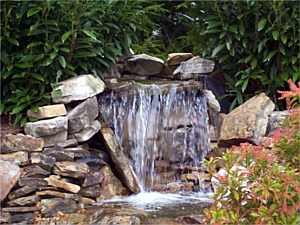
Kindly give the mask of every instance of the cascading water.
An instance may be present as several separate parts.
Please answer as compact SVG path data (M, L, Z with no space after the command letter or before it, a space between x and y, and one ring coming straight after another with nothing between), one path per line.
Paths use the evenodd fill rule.
M117 140L130 161L140 186L143 191L149 191L158 190L157 186L163 184L162 174L182 168L186 166L195 167L199 166L204 156L209 149L210 143L208 127L207 101L198 85L194 86L187 82L179 82L170 84L144 84L134 83L130 89L124 89L121 91L112 91L99 99L100 112L106 121L114 130ZM178 174L174 176L178 178Z

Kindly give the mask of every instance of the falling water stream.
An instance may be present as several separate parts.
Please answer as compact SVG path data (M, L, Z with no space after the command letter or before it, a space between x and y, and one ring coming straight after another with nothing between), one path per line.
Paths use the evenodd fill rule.
M185 192L180 191L176 193L157 192L164 182L161 175L179 170L188 166L195 168L200 166L205 155L209 151L210 139L208 128L208 122L207 101L200 88L194 87L187 82L174 82L172 83L154 83L148 84L134 83L130 89L125 89L121 91L112 91L101 97L99 101L100 111L106 121L114 130L116 138L130 162L142 191L140 194L128 197L117 197L105 201L99 204L104 204L110 202L125 202L137 208L145 210L158 210L165 207L176 206L180 206L180 204L190 204L202 202L209 202L210 200L202 191L200 183L200 189L196 192L189 191ZM180 182L180 176L176 173L174 182Z

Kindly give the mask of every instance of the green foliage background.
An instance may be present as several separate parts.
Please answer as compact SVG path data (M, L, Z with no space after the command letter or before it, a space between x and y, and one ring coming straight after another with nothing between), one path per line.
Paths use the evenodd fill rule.
M0 110L1 114L12 114L17 116L16 122L20 120L27 109L35 110L38 106L50 104L50 93L58 81L80 74L90 73L101 77L103 72L115 62L116 58L126 54L131 46L136 53L145 53L166 59L168 53L175 52L188 52L216 60L218 64L215 74L222 74L226 80L227 92L224 97L229 97L232 103L231 110L257 93L266 92L276 104L277 109L284 109L284 104L277 101L277 89L286 89L286 79L291 78L295 81L299 79L299 23L299 5L297 1L263 1L251 0L239 1L235 0L227 1L174 1L170 0L162 1L124 1L118 0L96 1L84 1L74 0L56 1L45 0L41 1L7 1L1 2L1 105ZM21 123L27 122L25 117Z

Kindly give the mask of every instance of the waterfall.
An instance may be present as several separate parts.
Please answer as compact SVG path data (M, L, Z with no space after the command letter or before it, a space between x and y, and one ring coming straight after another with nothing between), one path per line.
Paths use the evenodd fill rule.
M129 159L140 186L145 191L151 191L155 189L155 185L160 183L160 177L162 172L172 171L185 166L198 166L202 161L204 156L209 149L210 141L208 127L208 122L207 101L201 90L196 84L196 89L188 82L175 82L168 84L146 84L134 83L128 88L123 88L121 92L113 90L109 93L107 93L99 99L100 112L106 121L114 130L116 138L124 152Z

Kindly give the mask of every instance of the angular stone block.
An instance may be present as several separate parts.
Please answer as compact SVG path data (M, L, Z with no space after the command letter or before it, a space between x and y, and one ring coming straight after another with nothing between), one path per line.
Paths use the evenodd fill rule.
M30 135L36 137L40 137L52 135L59 133L63 131L67 131L68 127L68 118L66 117L56 117L56 118L38 121L36 122L30 122L26 124L24 128L25 134Z
M95 120L99 113L97 99L95 96L91 98L89 98L74 108L70 111L69 112L67 116L68 120L68 132L71 134L78 132L90 126L91 122Z
M32 196L21 197L7 202L7 205L10 206L28 206L33 205L39 201L40 201L40 197L36 195L30 195Z
M265 93L262 93L253 97L240 106L236 108L227 115L225 117L223 123L221 127L221 131L219 145L221 147L229 147L232 145L237 145L243 142L248 142L256 144L260 144L263 139L263 137L266 133L268 122L268 118L274 109L275 105L268 96L265 95Z
M48 176L50 173L50 171L48 171L42 168L38 165L31 165L29 166L23 167L22 170L22 175L20 176L25 177L37 177Z
M48 136L45 136L41 137L44 141L44 147L51 147L56 145L57 143L66 141L67 140L68 132L66 131L61 131L63 132L59 132L59 133Z
M42 199L41 202L42 209L41 207L41 212L44 217L53 217L59 212L66 214L64 213L73 213L77 211L77 205L75 201L71 199L64 199L58 198L55 198L51 199Z
M49 118L61 116L67 115L67 111L64 104L57 104L55 105L51 105L39 107L38 108L37 112L33 112L30 110L27 111L27 116L39 119Z
M22 151L18 151L20 152L16 152L7 154L0 154L0 160L3 160L10 161L18 165L28 165L29 161L28 156L28 152Z
M126 70L133 74L144 76L148 76L155 75L159 74L163 69L164 65L164 61L156 57L154 57L144 54L140 54L138 55L134 55L129 58L125 61Z
M68 139L75 139L79 142L83 142L88 140L101 129L101 125L99 121L96 120L92 122L90 126L80 131L80 132L68 135Z
M52 175L48 178L45 178L45 179L48 183L48 185L55 187L61 188L70 192L74 193L78 193L80 190L80 186L79 186L75 184L69 183L63 180L59 180L59 177L54 175Z
M8 198L10 200L12 200L17 198L22 197L33 192L37 190L37 187L35 186L25 186L21 188L20 188L9 193Z
M167 65L172 66L176 65L180 65L181 62L186 61L192 58L193 56L193 54L191 53L170 53L169 55L168 53Z
M22 151L31 152L42 151L42 150L44 146L44 142L41 138L37 138L27 135L19 134L15 135L9 134L3 138L1 149L1 153L8 153Z
M38 165L44 169L49 171L53 167L55 162L55 158L51 156L47 156L41 153L32 153L31 156L31 164L36 165Z
M51 94L53 102L66 104L71 102L74 101L88 99L86 98L92 97L104 91L105 85L103 81L98 77L94 77L93 75L80 75L61 82L59 84L60 86L56 88L57 91L60 90L61 94L53 92Z
M20 170L19 166L9 161L0 160L0 202L4 199L5 199L8 194L10 191L14 186L18 180L21 174L21 170Z
M54 147L43 150L43 152L42 153L48 156L51 156L55 158L57 162L58 161L73 161L75 156L75 154L74 153L64 149L63 147L55 146Z
M56 174L69 177L78 178L84 177L88 174L89 170L89 166L85 163L80 163L68 161L65 161L61 162L57 162L56 161L55 166L53 169L53 173Z

